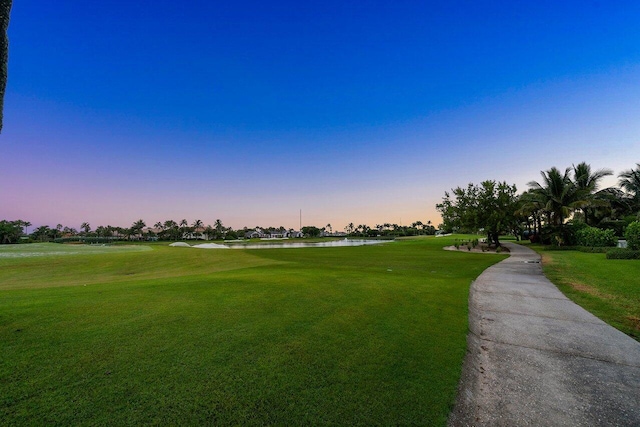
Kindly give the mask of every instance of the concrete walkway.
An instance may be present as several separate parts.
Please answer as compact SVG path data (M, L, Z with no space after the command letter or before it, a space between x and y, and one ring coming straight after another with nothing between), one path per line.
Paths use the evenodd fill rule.
M529 248L507 243L512 256L484 271L472 285L470 293L468 351L464 364L457 402L449 421L449 426L640 426L640 343L600 320L566 298L542 273L539 255Z

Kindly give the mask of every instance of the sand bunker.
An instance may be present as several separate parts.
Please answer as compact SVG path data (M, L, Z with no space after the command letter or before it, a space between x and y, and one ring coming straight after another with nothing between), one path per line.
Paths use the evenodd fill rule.
M210 249L228 249L230 248L224 245L212 243L207 243L205 244L201 244L192 246L195 248Z
M175 247L191 247L190 245L184 242L176 242L171 244L168 246Z

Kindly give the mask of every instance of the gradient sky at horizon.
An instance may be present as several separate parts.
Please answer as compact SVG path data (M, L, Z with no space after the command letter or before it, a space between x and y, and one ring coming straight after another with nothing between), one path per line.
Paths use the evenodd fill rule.
M515 183L521 192L546 169L587 161L596 169L608 167L617 174L640 163L640 1L540 1L364 2L342 1L305 2L127 1L64 1L22 0L14 2L9 30L10 52L4 128L0 140L0 219L24 219L36 225L65 225L79 229L80 224L128 226L140 217L149 225L166 219L212 222L219 218L227 227L280 226L298 228L300 208L304 225L343 227L350 222L358 224L441 222L434 206L448 189L490 179Z

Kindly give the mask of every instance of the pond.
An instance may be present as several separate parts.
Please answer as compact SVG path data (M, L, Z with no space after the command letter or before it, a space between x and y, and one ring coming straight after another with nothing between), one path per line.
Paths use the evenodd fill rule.
M344 239L346 240L337 240L325 242L309 243L300 242L288 243L273 243L251 244L229 244L228 247L232 249L275 249L298 248L327 247L336 247L359 246L372 245L384 243L392 241L393 240L376 240L354 239L350 240Z

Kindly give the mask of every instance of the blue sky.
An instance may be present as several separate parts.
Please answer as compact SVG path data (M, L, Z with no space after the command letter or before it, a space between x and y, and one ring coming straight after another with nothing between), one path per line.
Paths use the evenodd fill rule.
M9 31L10 41L9 80L5 102L5 126L0 142L7 164L0 171L0 218L79 227L81 222L127 226L140 217L148 223L183 218L211 223L217 218L234 227L265 225L297 227L300 208L306 225L341 227L349 223L410 223L416 220L440 222L434 207L448 188L488 179L505 180L525 190L527 181L539 179L540 170L586 162L618 172L640 163L640 2L363 2L59 1L14 1Z

